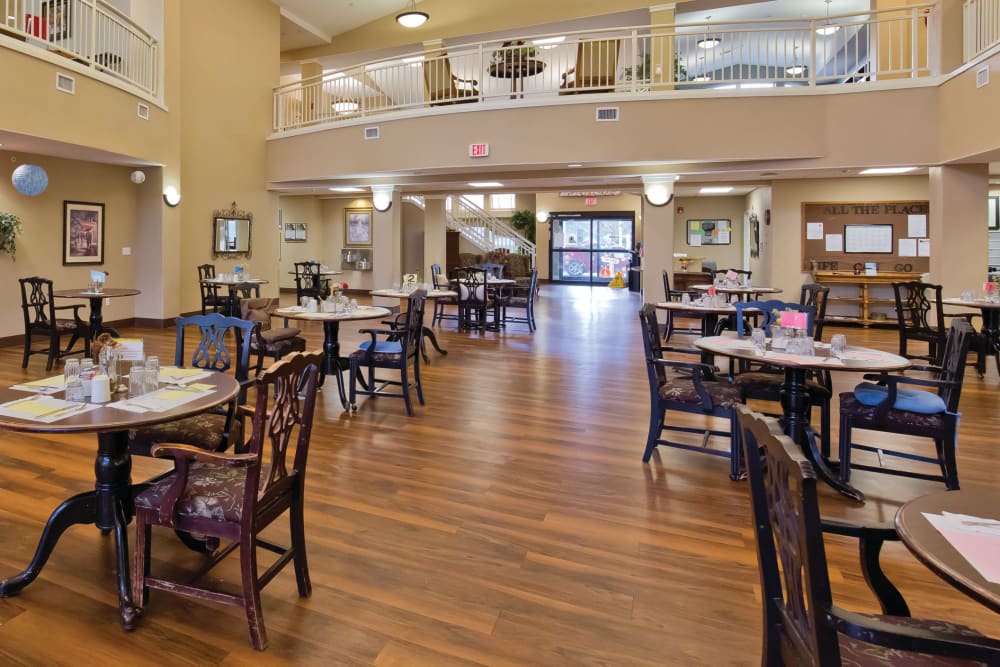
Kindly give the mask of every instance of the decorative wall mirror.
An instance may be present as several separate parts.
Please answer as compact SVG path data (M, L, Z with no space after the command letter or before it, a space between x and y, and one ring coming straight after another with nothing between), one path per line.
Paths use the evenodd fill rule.
M251 258L251 232L252 214L237 208L235 200L230 209L213 211L212 242L213 258L235 259L241 257Z

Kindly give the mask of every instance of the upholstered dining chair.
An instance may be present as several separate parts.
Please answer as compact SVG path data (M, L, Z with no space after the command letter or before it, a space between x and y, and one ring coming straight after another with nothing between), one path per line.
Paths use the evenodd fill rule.
M434 300L434 308L432 316L432 326L444 320L458 320L457 303L457 296L452 297L442 297ZM434 263L431 267L432 282L434 289L451 291L455 289L444 275L440 264ZM454 305L454 310L447 308Z
M236 379L242 386L238 398L233 402L216 410L169 422L147 426L130 431L129 448L133 455L149 456L153 445L160 443L181 443L212 451L221 451L230 446L240 448L242 444L242 422L235 409L246 401L246 388L253 383L250 374L250 354L255 322L213 313L176 318L175 365L179 367L199 368L207 371L224 372L232 370ZM197 342L189 363L185 363L185 343L188 333L198 332Z
M55 306L53 295L53 283L50 279L35 277L19 278L21 293L21 303L24 325L24 345L22 368L26 368L31 354L47 354L46 371L51 370L56 360L74 354L90 355L89 323L79 316L83 304L60 306ZM45 339L46 347L39 349L34 349L32 341L36 338ZM70 336L68 344L63 349L61 340L64 335ZM78 340L83 342L81 349L73 349ZM63 313L69 313L72 317L58 317Z
M915 478L943 481L949 490L959 489L959 483L956 458L958 411L966 359L975 333L966 319L954 318L944 346L943 359L941 366L916 365L908 367L908 375L891 375L887 373L864 377L878 383L862 382L853 391L840 393L840 479L846 482L850 479L852 468ZM853 439L856 428L933 439L935 452L933 456L890 449L883 444L873 445L855 443ZM852 450L860 450L903 459L936 464L941 474L933 474L910 470L863 464L852 460ZM912 376L912 371L926 371L932 373L932 379ZM907 389L900 385L923 386L937 391Z
M260 592L289 561L294 564L299 597L307 597L312 593L306 555L304 520L304 483L322 353L292 353L263 372L256 381L255 402L248 416L253 422L245 453L237 454L210 452L184 445L165 444L154 447L153 456L173 458L175 470L135 497L136 544L132 564L133 599L141 603L148 617L150 588L208 601L243 606L248 623L251 643L256 650L266 649L267 643ZM186 575L181 581L159 574L151 575L152 525L166 526L179 532L232 541L198 569L201 576L238 548L240 555L240 592L234 593L214 587L194 585ZM260 536L262 531L283 515L288 515L291 545L282 547ZM273 564L262 574L258 573L257 547L279 554Z
M256 374L262 370L264 357L269 357L277 361L290 352L306 350L306 340L300 336L300 329L292 327L271 327L271 316L279 308L279 299L271 297L263 298L243 298L240 303L240 315L242 319L250 321L256 325L251 343L251 354L257 355Z
M228 296L220 294L220 286L205 283L206 280L216 278L215 265L206 263L198 266L199 282L201 298L201 311L204 316L210 310L214 312L218 312L224 309L228 306Z
M676 327L674 321L676 317L683 317L682 314L675 314L673 311L667 310L665 318L664 335L664 342L668 342L674 333L680 333L692 335L701 336L703 332L699 320L697 325L693 325L685 327ZM670 279L670 272L665 269L662 272L662 279L666 301L680 302L685 294L690 298L695 298L694 293L686 290L676 290L671 288Z
M815 665L819 667L875 665L959 665L1000 664L1000 641L988 638L970 628L947 621L912 618L904 599L883 573L877 559L883 541L899 539L892 526L862 526L820 519L816 473L798 445L785 435L775 421L766 420L742 406L737 407L743 439L762 594L763 615L762 666ZM859 614L841 608L833 602L823 537L824 532L858 537L861 541L862 565L866 579L882 606L882 615Z
M650 420L646 444L642 459L644 463L648 463L654 449L661 445L730 458L730 479L737 480L741 474L741 457L735 407L741 400L740 391L728 383L712 380L714 369L700 363L669 360L663 357L665 352L698 356L698 350L664 347L661 342L655 305L646 303L639 313L650 394ZM696 414L729 420L729 431L710 430L666 423L670 411ZM664 431L702 434L702 441L695 444L666 439ZM729 451L705 447L709 436L729 437Z

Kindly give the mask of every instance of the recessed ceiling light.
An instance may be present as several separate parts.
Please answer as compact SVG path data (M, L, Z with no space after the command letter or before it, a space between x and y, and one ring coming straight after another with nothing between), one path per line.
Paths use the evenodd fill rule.
M583 166L583 164L581 163L569 163L567 166L571 168L578 168Z
M700 188L699 193L702 194L725 194L731 192L734 188L731 186L709 186Z
M704 49L713 49L717 47L721 44L721 39L715 37L709 38L701 39L697 41L697 47Z
M873 175L900 174L914 171L917 167L885 167L883 168L871 168L860 171L859 173L863 175Z
M328 189L331 191L345 193L354 193L363 192L364 190L363 188L355 187L329 187Z
M503 187L502 183L494 181L483 181L481 182L469 182L468 185L472 187L481 188L490 188Z
M564 36L555 36L557 37L552 37L536 39L532 41L532 44L537 46L552 45L556 45L565 41L566 37ZM549 46L548 48L553 48L553 46Z

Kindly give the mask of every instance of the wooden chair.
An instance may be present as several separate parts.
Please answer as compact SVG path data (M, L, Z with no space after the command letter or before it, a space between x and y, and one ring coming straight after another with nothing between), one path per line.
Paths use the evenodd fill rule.
M47 354L46 371L51 370L56 360L74 354L90 355L90 346L89 323L79 316L84 304L61 306L55 306L53 295L53 284L51 280L35 276L19 279L21 294L21 303L24 325L24 349L22 363L22 368L26 368L31 354ZM39 349L32 348L32 342L35 337L45 339L46 347ZM69 334L70 339L66 347L62 348L61 337ZM71 311L72 318L58 318L59 313ZM78 340L83 342L82 349L73 349Z
M530 282L528 286L515 285L502 287L498 297L501 313L500 320L504 326L511 323L518 323L527 324L531 333L537 328L534 315L534 301L537 290L537 267L532 269ZM524 315L511 314L508 310L523 311Z
M668 342L674 333L681 333L690 335L703 336L700 320L698 326L680 327L676 327L674 323L675 316L683 318L683 314L676 314L672 311L666 310L666 322L664 328L664 342ZM665 296L667 301L681 302L684 294L687 294L689 298L694 298L694 293L690 291L677 290L671 289L670 280L670 274L668 270L662 270L662 278Z
M175 471L135 497L136 542L132 565L133 598L149 611L149 589L158 589L198 599L244 607L254 649L263 650L268 644L261 605L261 591L287 563L294 562L299 597L309 597L311 590L306 554L304 523L304 481L322 354L318 353L294 353L264 371L256 382L256 400L251 413L252 429L245 454L221 454L182 445L157 445L152 454L174 458ZM188 583L151 575L151 529L154 524L231 542L198 570L202 575L237 548L240 553L241 591L235 594ZM292 546L284 547L258 537L266 527L287 512ZM257 553L258 546L280 555L263 574L258 574Z
M472 102L479 101L478 80L459 78L452 73L450 59L446 52L441 51L433 54L428 54L423 62L423 68L425 100L432 105L439 105Z
M470 330L474 328L485 331L487 324L488 313L496 304L487 285L486 270L472 267L466 267L453 270L450 275L450 282L458 294L457 300L458 308L458 329Z
M739 405L737 409L742 430L763 601L762 665L769 667L812 665L823 667L846 665L953 665L1000 664L1000 642L985 637L971 629L951 622L911 618L904 600L879 567L878 556L884 540L898 539L892 526L864 526L821 520L815 472L798 445L782 433L779 426ZM864 575L883 608L883 615L856 614L833 604L823 538L823 531L860 538Z
M220 295L220 285L207 284L203 281L216 277L215 266L211 264L198 265L199 282L201 297L201 311L204 316L210 310L213 312L219 312L228 306L228 296Z
M270 357L277 361L287 354L296 351L306 351L306 340L299 335L300 329L292 327L271 327L271 316L279 308L279 298L245 298L240 301L240 317L256 324L251 342L251 353L258 355L254 373L258 373L262 370L264 357Z
M647 304L639 311L650 393L650 419L647 440L642 461L648 462L655 447L662 445L730 458L730 479L737 480L741 474L741 457L735 408L741 399L739 390L728 383L712 380L714 369L700 363L676 361L663 358L663 352L698 355L698 350L662 347L654 304ZM708 430L678 425L667 425L667 414L670 410L727 419L731 422L729 431ZM693 445L663 438L663 431L673 431L703 434L702 442ZM730 440L729 451L711 449L706 446L711 435L728 436ZM667 369L685 371L683 375L667 375Z
M444 320L458 320L457 305L457 297L443 297L434 300L434 310L432 316L432 326ZM431 265L431 273L434 289L439 290L452 290L456 288L451 286L447 278L442 273L441 265L435 263ZM448 309L448 306L455 306L457 310L453 311Z
M363 342L359 349L349 354L350 378L349 401L352 411L357 411L356 394L373 396L403 398L408 416L413 416L410 388L415 389L420 405L424 404L420 374L420 356L424 314L426 302L426 290L418 289L411 293L405 313L400 313L395 325L389 329L360 329L359 334L369 334L370 340ZM380 378L376 377L376 369L399 371L399 380ZM358 389L357 384L362 372L366 372L364 388ZM386 387L400 387L400 393L387 392ZM412 383L409 375L412 367ZM385 337L380 342L379 336Z
M560 94L613 92L616 84L620 43L620 39L598 39L580 41L577 46L576 63L562 74L560 86Z
M923 359L935 365L940 364L940 356L944 350L946 331L942 306L942 286L916 281L892 283L895 301L899 336L899 355L911 359ZM914 342L927 344L927 354L914 353L909 345Z
M830 288L816 283L806 283L801 286L799 304L806 306L811 306L815 314L813 328L813 337L815 341L821 341L825 324L825 316L829 293Z
M294 262L294 278L296 286L296 303L300 305L302 297L314 298L318 300L324 299L330 295L329 287L322 281L320 273L321 265L316 261Z
M149 456L154 445L161 443L180 443L211 451L221 451L232 445L238 448L243 444L242 422L237 413L237 407L246 401L246 387L252 384L249 374L251 345L255 323L247 320L212 313L175 318L176 336L174 364L179 367L185 366L223 373L232 368L236 379L243 387L236 401L212 411L174 421L142 427L130 431L129 448L132 455ZM185 364L185 337L189 329L198 331L199 338L189 364ZM235 345L232 352L227 345L227 338Z
M929 480L943 481L948 489L959 489L956 456L957 429L959 416L958 409L967 355L975 332L966 319L955 318L945 341L942 366L910 366L907 371L929 371L937 376L933 380L904 375L883 374L864 377L877 380L878 384L862 383L853 392L840 393L840 480L849 481L852 468ZM865 445L852 442L854 428L930 438L935 442L935 456L929 456L888 449L883 446ZM860 464L852 461L851 451L856 449L917 461L937 464L941 474L928 474L907 470ZM937 393L899 388L903 384L935 388Z

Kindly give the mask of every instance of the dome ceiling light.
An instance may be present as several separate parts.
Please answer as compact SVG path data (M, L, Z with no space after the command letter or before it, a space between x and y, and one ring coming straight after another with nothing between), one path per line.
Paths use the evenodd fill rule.
M407 28L415 28L420 26L429 19L429 15L425 12L417 11L415 7L415 0L410 0L410 8L396 16L396 21L401 25Z

